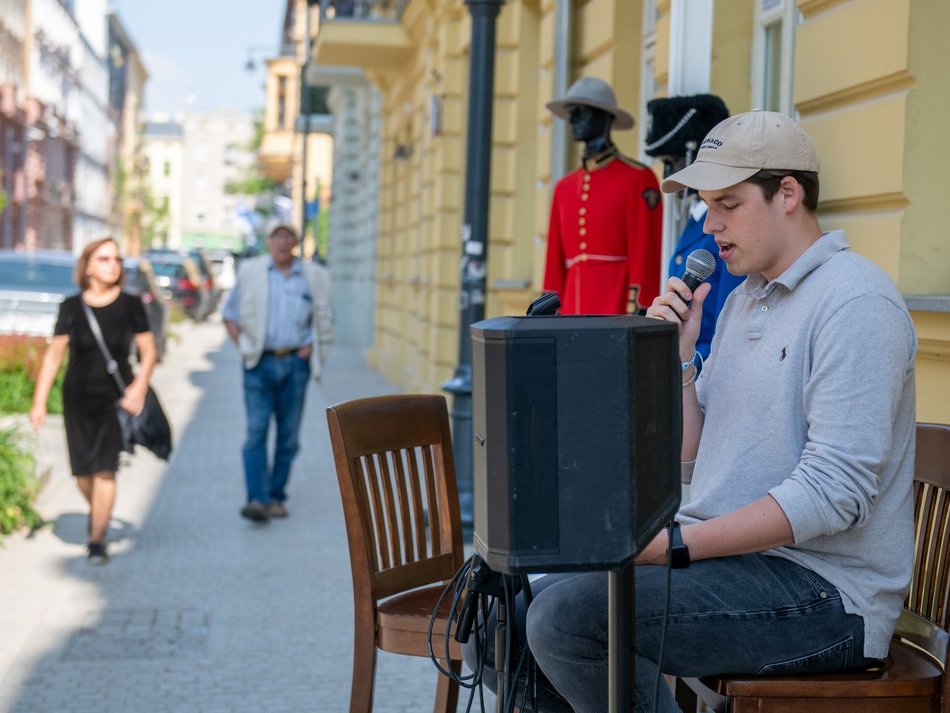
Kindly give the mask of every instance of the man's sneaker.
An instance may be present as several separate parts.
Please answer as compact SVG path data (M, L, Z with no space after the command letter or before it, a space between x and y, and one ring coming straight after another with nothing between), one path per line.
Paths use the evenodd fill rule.
M255 522L266 522L269 518L268 508L259 502L255 501L251 501L242 508L240 512L241 516Z
M95 565L104 565L110 560L107 551L105 543L89 543L87 557L90 564Z
M284 518L288 517L288 511L285 505L279 501L271 501L268 506L267 510L268 514L271 518Z

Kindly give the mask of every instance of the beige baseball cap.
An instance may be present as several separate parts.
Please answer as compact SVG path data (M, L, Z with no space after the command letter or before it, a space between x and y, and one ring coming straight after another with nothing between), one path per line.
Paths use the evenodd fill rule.
M664 192L673 193L689 187L698 190L720 190L742 182L763 169L819 172L820 164L818 155L812 143L797 123L784 114L761 110L755 110L730 117L721 122L710 131L700 145L695 161L687 167L663 180L661 187Z

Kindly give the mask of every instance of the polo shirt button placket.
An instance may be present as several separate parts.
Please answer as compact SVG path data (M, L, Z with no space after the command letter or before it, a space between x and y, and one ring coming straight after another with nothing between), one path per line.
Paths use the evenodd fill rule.
M750 339L759 339L763 335L766 320L771 306L756 299L757 308L755 311L755 315L750 324L750 328L747 334Z

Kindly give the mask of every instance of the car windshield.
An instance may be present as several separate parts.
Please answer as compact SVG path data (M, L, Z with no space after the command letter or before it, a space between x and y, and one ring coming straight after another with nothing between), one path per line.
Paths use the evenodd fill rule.
M173 277L177 277L184 274L184 267L179 263L154 261L152 264L153 270L157 276Z
M70 264L48 263L32 260L6 261L0 262L0 289L5 289L65 293L73 292L77 289L73 281L74 269Z

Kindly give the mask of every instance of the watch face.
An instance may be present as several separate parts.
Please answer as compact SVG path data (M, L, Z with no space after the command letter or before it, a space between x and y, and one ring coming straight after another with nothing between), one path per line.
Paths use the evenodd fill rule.
M684 568L690 565L690 557L688 547L684 544L675 546L672 551L672 566L675 568Z

